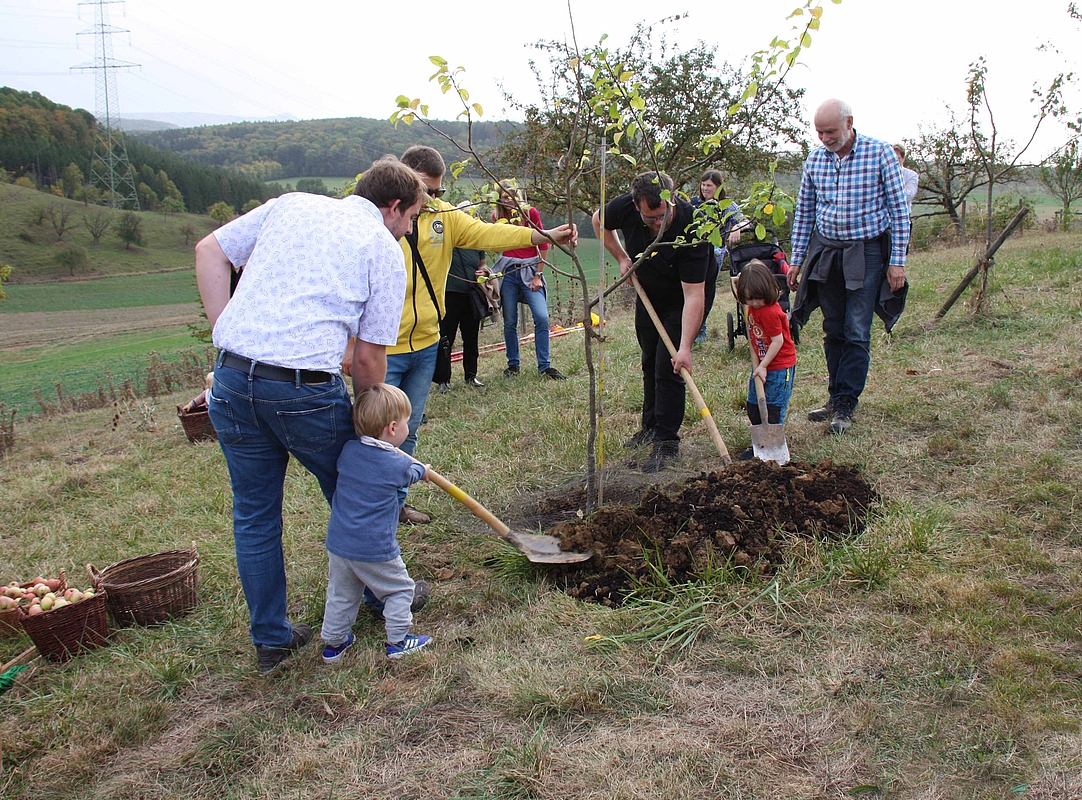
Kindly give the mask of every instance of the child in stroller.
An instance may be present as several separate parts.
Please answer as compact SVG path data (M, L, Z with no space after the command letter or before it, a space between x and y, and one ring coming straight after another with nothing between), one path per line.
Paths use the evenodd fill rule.
M751 260L758 259L770 267L779 284L779 304L786 313L790 312L789 292L786 278L789 268L785 252L780 248L775 238L767 240L746 242L729 249L728 256L733 296L737 297L735 279ZM736 311L727 314L727 326L728 348L730 352L734 349L737 335L747 337L746 322L743 311L738 299ZM793 342L797 343L798 332L793 330Z

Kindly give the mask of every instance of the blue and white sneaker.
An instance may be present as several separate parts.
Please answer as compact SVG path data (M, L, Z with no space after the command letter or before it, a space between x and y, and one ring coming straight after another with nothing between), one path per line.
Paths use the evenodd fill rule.
M342 658L347 650L356 642L356 636L351 631L344 642L336 646L326 645L323 651L322 656L324 663L333 664L339 662Z
M386 643L386 651L388 659L399 659L408 654L419 651L427 646L432 641L432 637L425 635L421 635L407 634L405 638L400 642L396 644L390 643Z

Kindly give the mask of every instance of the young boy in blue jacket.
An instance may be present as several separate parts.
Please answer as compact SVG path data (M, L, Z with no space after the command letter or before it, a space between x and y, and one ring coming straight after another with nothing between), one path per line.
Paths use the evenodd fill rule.
M338 461L338 480L333 500L326 541L329 563L329 578L321 637L325 645L323 661L336 664L357 639L351 631L367 588L382 605L387 637L386 657L396 659L425 648L431 641L431 636L410 634L415 583L407 571L396 536L399 522L398 490L427 477L427 467L397 449L407 435L412 403L400 388L378 383L360 392L355 399L352 419L359 438L346 443Z

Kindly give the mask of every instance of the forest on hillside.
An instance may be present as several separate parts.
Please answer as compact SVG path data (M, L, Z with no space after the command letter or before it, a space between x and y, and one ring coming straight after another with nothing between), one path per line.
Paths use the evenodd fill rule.
M386 153L399 155L412 144L430 145L440 151L448 163L462 159L464 155L444 138L421 125L395 127L389 120L358 118L245 123L134 133L135 138L142 143L183 156L202 164L235 169L251 177L265 181L289 178L356 175ZM480 122L472 125L473 142L480 153L490 150L502 141L507 128L514 127L513 123ZM440 128L457 139L465 142L466 122L440 122Z
M96 121L90 112L55 103L37 92L24 92L8 87L0 87L0 167L14 179L25 178L34 186L75 198L80 188L70 177L77 174L79 184L90 176L93 157ZM171 186L183 201L183 208L173 209L201 213L216 202L225 202L239 212L247 202L265 200L273 192L253 176L219 166L210 166L125 136L126 148L136 182L145 186L159 198L165 198ZM146 194L140 189L141 203Z

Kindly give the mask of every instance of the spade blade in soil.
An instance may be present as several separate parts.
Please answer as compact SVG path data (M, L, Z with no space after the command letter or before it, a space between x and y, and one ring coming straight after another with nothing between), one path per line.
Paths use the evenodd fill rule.
M530 534L508 529L505 539L526 555L530 562L552 564L565 564L580 563L592 558L592 551L580 552L564 551L560 549L560 540L554 536L539 534Z
M765 423L751 426L751 436L754 456L763 461L774 461L781 465L789 463L790 455L785 436L783 424L772 424Z
M592 557L592 551L580 552L564 551L560 549L560 540L554 536L539 534L530 534L512 530L480 503L446 478L428 467L426 478L465 506L503 538L523 553L531 562L547 564L570 564L584 562Z

